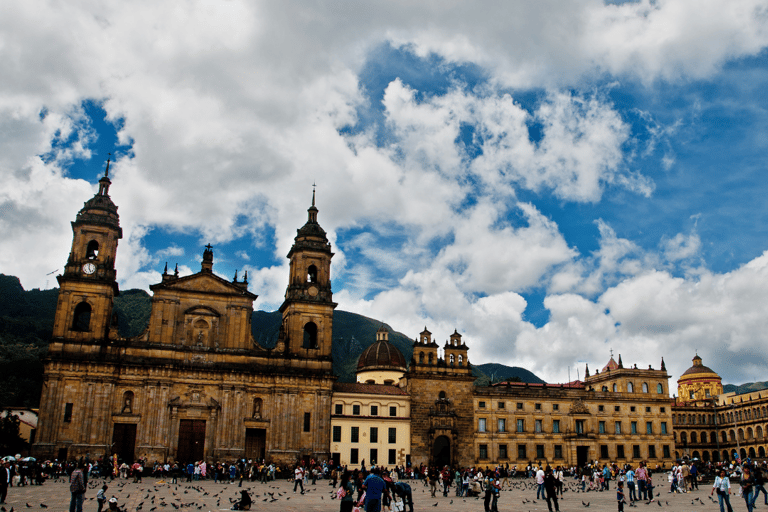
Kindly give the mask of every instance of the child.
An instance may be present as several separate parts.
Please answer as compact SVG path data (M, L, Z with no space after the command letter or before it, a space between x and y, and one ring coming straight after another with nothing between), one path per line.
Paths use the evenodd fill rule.
M108 488L106 484L102 486L102 487L98 492L96 497L98 506L98 512L102 512L102 509L107 499L105 493Z
M617 491L618 512L623 512L624 510L624 501L625 503L624 495L624 491L623 489L624 483L621 481L618 482Z

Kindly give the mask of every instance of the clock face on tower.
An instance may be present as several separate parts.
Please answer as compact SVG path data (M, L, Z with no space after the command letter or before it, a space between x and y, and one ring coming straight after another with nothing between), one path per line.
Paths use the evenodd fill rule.
M82 267L82 271L87 275L89 275L93 274L96 270L96 265L91 262L87 262L89 263L85 263Z

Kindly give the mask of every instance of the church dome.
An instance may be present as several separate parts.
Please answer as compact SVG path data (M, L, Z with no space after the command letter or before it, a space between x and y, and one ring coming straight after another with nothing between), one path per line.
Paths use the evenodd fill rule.
M362 353L358 360L357 371L382 370L389 370L406 371L406 364L405 359L401 352L395 346L388 342L387 330L382 326L377 333L377 340Z
M714 371L708 367L702 364L702 360L697 354L693 359L693 365L682 374L680 380L683 380L683 377L687 376L707 374L720 378L718 374Z

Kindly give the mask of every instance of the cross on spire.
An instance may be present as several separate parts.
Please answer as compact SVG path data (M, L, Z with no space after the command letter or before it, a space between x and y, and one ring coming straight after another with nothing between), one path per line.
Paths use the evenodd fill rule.
M313 191L312 202L312 206L315 206L315 198L316 184L317 183L313 182Z

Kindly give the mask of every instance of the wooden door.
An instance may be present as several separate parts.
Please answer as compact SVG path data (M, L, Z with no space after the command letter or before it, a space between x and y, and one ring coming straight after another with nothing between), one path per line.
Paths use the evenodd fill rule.
M130 464L134 461L135 453L135 447L137 424L117 423L114 425L112 441L112 453L116 453L121 460Z
M180 420L177 454L176 458L178 462L186 464L192 462L203 460L204 456L206 420Z

